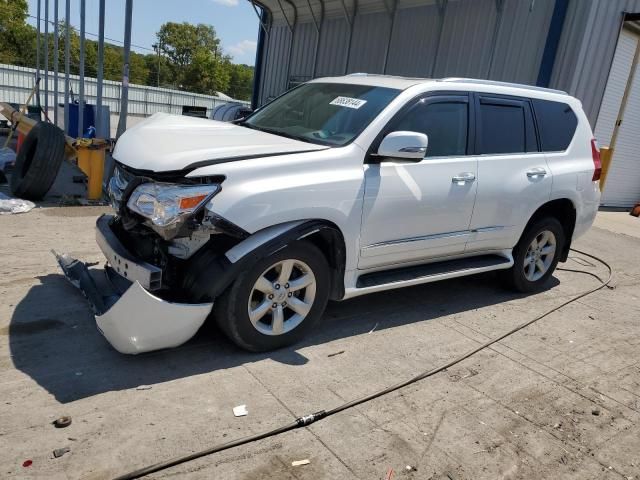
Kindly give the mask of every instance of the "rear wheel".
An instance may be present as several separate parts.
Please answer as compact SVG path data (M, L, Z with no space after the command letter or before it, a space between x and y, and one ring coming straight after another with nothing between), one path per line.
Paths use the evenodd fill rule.
M217 301L214 308L214 315L219 326L235 344L245 349L253 351L266 351L292 344L301 339L322 315L328 299L329 275L327 263L322 253L312 244L305 242L297 242L259 261L247 271L242 273Z
M555 217L545 217L528 226L513 251L514 261L513 267L503 272L503 278L507 286L521 292L530 292L542 288L556 268L565 240L563 227Z

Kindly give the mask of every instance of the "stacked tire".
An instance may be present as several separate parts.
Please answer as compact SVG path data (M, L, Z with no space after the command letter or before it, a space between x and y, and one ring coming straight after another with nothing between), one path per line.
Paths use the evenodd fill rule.
M25 139L16 158L15 166L11 175L10 184L12 193L17 197L32 200L41 200L51 187L56 177L64 158L65 136L61 129L50 123L40 122L33 127Z

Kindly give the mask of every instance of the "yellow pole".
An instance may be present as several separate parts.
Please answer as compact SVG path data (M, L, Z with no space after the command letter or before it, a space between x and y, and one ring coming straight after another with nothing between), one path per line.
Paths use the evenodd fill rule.
M606 179L609 169L611 162L613 150L609 147L600 147L601 168L602 168L601 172L600 181L600 190L603 191L604 189Z

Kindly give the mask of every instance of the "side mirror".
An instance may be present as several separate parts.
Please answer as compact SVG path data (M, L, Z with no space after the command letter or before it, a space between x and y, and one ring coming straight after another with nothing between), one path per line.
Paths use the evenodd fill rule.
M390 133L383 139L378 148L377 157L387 157L395 159L401 159L418 162L422 160L426 154L428 143L428 138L426 134L408 131L396 131Z

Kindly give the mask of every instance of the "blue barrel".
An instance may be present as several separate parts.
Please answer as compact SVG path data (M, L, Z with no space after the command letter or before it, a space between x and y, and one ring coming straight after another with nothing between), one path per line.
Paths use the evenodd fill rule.
M77 103L69 103L69 120L66 126L66 134L73 138L79 138L81 137L78 132L79 106ZM85 104L83 114L83 125L85 135L90 127L95 127L95 105Z

